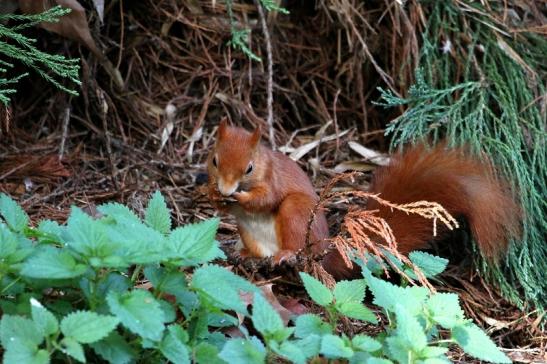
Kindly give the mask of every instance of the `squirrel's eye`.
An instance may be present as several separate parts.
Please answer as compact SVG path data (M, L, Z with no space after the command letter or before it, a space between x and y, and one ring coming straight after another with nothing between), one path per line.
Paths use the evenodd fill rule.
M215 168L218 167L217 157L216 154L213 158L212 163Z
M253 169L253 164L251 163L250 162L247 168L245 173L248 175L252 173Z

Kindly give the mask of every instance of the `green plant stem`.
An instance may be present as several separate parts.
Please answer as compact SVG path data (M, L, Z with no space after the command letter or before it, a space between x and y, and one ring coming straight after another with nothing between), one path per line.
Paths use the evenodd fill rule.
M136 282L139 277L142 270L142 266L140 265L136 265L131 277L131 282L134 283Z
M21 280L21 276L19 276L11 282L5 287L4 288L1 293L4 294L4 292L5 292L20 280ZM0 282L3 278L4 277L0 275Z

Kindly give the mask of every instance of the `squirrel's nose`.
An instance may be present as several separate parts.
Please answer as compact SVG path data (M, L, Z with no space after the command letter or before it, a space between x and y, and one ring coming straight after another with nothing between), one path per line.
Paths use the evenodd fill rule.
M219 179L218 186L219 191L223 196L227 197L231 196L234 192L236 192L239 186L239 182L235 182L231 184L225 183L225 181Z

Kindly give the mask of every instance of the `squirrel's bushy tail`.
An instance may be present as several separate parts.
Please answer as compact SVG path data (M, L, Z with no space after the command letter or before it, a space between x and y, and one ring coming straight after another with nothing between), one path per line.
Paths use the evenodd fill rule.
M484 257L495 260L506 251L509 240L520 234L520 210L514 199L507 182L496 175L489 161L482 161L470 155L466 148L447 149L444 143L430 149L422 145L415 146L402 153L396 154L389 165L378 170L373 177L370 192L379 193L380 197L393 203L408 203L422 200L440 203L452 215L457 218L465 218L470 230ZM381 206L375 200L370 200L366 209L379 209L379 215L389 223L398 242L400 251L404 253L427 247L429 241L440 239L447 230L439 224L440 234L434 239L432 222L417 215L410 215Z
M389 165L378 169L374 174L369 192L379 195L382 199L398 204L426 201L440 203L454 218L464 218L483 256L492 261L498 259L507 249L508 242L520 234L520 208L516 203L507 182L495 173L489 161L482 161L470 154L466 148L447 149L444 143L430 149L421 144L394 155ZM381 205L377 201L369 199L366 210L378 210L377 214L389 224L398 243L399 251L404 254L417 250L427 248L431 242L444 239L449 230L442 224L437 224L437 236L433 237L433 221L417 215L410 214ZM334 250L324 258L325 269L338 278L347 278L354 275L357 271L347 268L338 252Z

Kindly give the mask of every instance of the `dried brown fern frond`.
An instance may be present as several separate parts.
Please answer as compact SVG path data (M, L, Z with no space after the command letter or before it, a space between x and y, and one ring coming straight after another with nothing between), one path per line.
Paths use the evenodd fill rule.
M333 248L337 250L348 268L354 266L348 253L353 251L366 262L366 253L372 254L379 262L386 261L398 273L411 283L415 284L414 280L405 273L386 256L387 251L403 263L413 269L419 282L434 292L434 289L420 269L416 266L403 254L399 251L396 237L388 223L385 219L377 215L378 210L368 210L363 207L354 207L345 215L341 232L332 239ZM450 230L457 228L458 224L455 218L448 213L449 212L436 202L420 201L402 204L398 204L382 199L378 195L357 189L343 192L332 192L333 188L339 181L354 177L355 173L338 175L330 181L320 195L320 199L310 219L311 222L316 212L329 201L352 197L362 200L371 198L381 205L388 207L393 211L398 210L410 214L415 214L432 220L434 237L437 233L437 221L441 222ZM385 269L386 275L390 275ZM311 248L308 243L307 249Z

